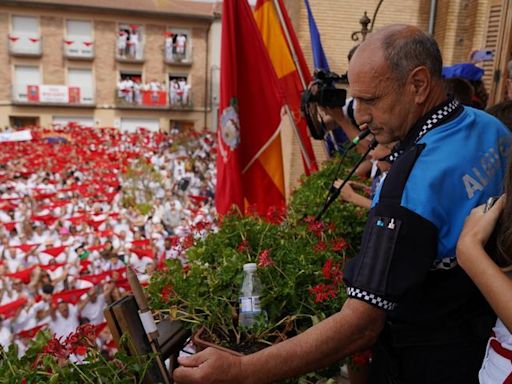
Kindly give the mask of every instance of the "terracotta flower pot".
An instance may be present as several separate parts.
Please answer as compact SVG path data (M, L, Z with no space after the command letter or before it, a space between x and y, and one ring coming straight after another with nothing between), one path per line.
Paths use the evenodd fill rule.
M229 353L236 356L242 356L243 354L207 341L202 338L203 335L205 331L205 327L201 327L192 337L192 341L196 347L200 350L203 350L209 347L215 348L222 351Z

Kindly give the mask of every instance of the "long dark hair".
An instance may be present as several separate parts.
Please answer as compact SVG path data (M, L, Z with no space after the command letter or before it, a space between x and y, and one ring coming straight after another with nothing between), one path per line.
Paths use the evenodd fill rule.
M504 209L501 216L499 226L497 238L497 251L496 258L499 265L507 269L512 268L512 190L512 159L511 159L505 179L505 185L506 201Z

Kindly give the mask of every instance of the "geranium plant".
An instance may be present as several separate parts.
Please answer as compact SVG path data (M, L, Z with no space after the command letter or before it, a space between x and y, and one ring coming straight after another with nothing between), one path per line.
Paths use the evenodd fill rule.
M95 341L97 336L95 326L91 324L86 324L77 328L75 332L64 338L51 337L49 331L41 331L29 342L28 347L23 356L18 356L18 347L12 343L7 351L0 348L1 357L0 362L0 375L2 382L27 384L34 383L88 383L131 384L142 383L146 371L152 362L153 356L130 356L123 352L118 352L111 358L105 356ZM125 338L124 342L130 342Z
M313 214L322 206L322 198L329 187L336 163L320 172L308 178L295 194L287 211L275 207L270 209L266 217L244 216L235 213L225 216L218 231L198 241L186 251L188 263L185 269L179 261L168 261L167 269L154 275L148 288L152 307L183 321L195 330L204 327L204 337L217 344L246 353L283 340L299 333L339 310L346 298L342 279L345 260L357 252L359 240L366 216L366 210L347 205L340 207L336 202L323 221L315 221ZM266 312L252 329L238 327L238 309L239 292L243 277L243 263L257 262L259 276L263 284L262 306ZM298 382L310 382L304 376ZM307 209L302 204L308 200Z

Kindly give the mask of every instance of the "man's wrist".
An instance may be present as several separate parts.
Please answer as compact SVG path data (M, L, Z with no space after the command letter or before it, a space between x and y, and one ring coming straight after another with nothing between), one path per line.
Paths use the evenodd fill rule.
M241 384L262 384L261 379L257 374L257 370L252 369L254 366L254 356L248 355L246 356L242 356L239 360L239 372L238 374L239 378L238 382Z

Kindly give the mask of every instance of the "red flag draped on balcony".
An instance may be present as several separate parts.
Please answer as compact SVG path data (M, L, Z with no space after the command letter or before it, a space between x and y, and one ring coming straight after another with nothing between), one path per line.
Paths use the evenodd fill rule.
M282 206L285 202L284 179L279 126L284 98L276 75L247 0L224 0L223 7L221 65L221 77L220 118L218 132L219 147L217 165L216 207L219 214L224 214L235 204L244 212L249 208L263 215L270 206Z
M308 175L318 169L305 119L300 115L301 95L306 86L311 82L312 78L301 48L282 0L258 0L254 12L254 16L262 37L285 97L286 102L290 109L301 149L304 162L305 173Z

